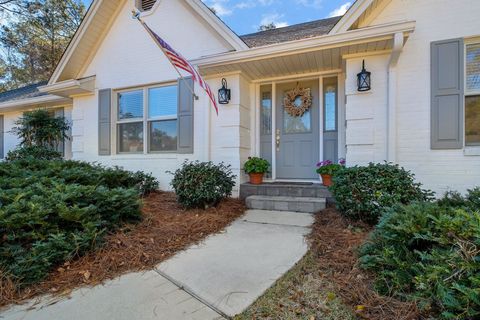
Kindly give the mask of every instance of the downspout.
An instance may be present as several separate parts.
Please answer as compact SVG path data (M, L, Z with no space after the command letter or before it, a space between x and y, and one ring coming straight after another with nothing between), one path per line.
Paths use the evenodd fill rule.
M397 128L396 124L397 94L397 66L402 49L404 45L404 36L402 32L399 32L394 35L393 49L391 53L388 66L387 79L387 120L386 155L386 160L395 164L396 160Z

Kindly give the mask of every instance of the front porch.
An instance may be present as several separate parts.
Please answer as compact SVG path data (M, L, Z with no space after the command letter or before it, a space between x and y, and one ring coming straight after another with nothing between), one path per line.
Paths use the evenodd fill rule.
M230 157L237 157L240 168L249 156L263 157L271 163L270 174L265 178L268 183L283 182L296 182L318 183L318 176L315 171L317 162L328 160L335 162L342 158L347 158L347 96L357 93L356 78L352 76L352 69L366 57L374 55L390 56L399 44L403 45L414 27L413 23L398 23L389 25L371 27L346 32L341 37L337 35L328 35L266 46L252 49L247 52L222 54L198 59L194 62L199 68L202 74L215 86L222 78L226 78L232 89L232 102L223 108L229 119L223 124L212 116L211 120L220 128L211 132L213 144L212 154L222 159L227 157L225 152L230 152L233 147L237 148ZM286 98L298 89L308 91L312 100L304 114L293 115L285 106ZM290 100L298 107L297 95ZM347 61L354 62L347 73ZM240 182L246 182L246 176L241 176ZM235 134L227 142L226 135ZM370 144L370 140L361 143Z

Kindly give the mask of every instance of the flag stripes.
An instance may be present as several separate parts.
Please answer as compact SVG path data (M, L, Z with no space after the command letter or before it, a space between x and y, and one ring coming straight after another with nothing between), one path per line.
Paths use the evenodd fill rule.
M218 116L218 108L215 97L209 85L205 82L201 76L193 66L179 53L175 50L159 36L152 30L150 29L146 23L140 20L141 23L155 40L165 54L172 65L176 68L183 70L191 75L194 81L195 81L204 89L213 105L214 108Z

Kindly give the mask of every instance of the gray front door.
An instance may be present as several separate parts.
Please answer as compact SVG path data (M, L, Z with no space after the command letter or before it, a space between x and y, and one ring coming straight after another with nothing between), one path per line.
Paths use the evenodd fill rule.
M277 103L276 122L276 177L279 179L314 179L318 177L315 171L319 156L319 85L318 80L310 80L283 84L279 84L276 91L277 95L276 99ZM309 110L303 114L303 116L294 117L290 115L285 111L284 100L287 93L294 89L297 85L301 88L310 88L312 97L312 104Z

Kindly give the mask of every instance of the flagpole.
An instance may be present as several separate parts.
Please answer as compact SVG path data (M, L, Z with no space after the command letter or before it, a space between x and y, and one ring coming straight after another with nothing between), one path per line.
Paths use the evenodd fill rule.
M181 79L184 80L185 85L188 87L192 94L195 100L198 100L199 98L195 93L193 89L185 79L173 62L170 57L166 54L165 50L158 44L155 38L151 32L146 26L144 22L140 17L140 12L138 12L134 10L132 10L132 12L133 18L138 20L152 38L157 45L161 50L170 62L178 74Z

